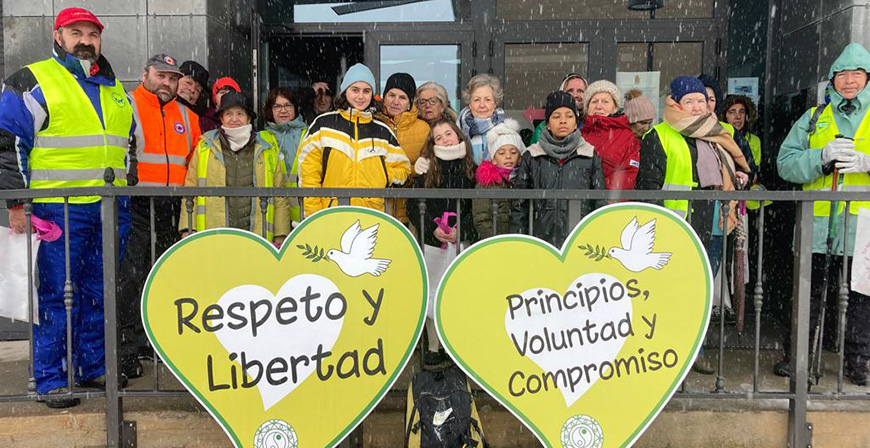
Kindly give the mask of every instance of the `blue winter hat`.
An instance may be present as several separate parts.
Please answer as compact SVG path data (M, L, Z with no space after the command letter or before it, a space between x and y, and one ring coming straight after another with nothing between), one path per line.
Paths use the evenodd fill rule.
M670 83L671 95L675 102L679 102L685 94L696 93L702 93L707 99L707 94L706 89L702 81L697 78L689 76L679 76Z
M376 82L373 74L367 66L361 63L357 63L351 67L346 73L340 86L340 91L343 92L354 83L359 81L367 83L374 91L376 84Z

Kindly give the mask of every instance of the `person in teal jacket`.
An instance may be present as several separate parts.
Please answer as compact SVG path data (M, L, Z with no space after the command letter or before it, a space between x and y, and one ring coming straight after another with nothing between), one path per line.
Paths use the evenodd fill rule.
M870 66L870 53L861 44L853 43L847 46L831 67L828 77L833 87L830 91L830 103L819 107L823 109L819 112L814 108L806 112L792 128L781 146L777 159L778 173L784 180L803 185L804 190L832 190L834 168L839 171L838 191L870 191L870 117L867 113L870 106L870 89L866 88ZM830 202L816 202L814 206L811 291L811 324L814 329L820 306L824 276L828 275L828 303L835 312L840 282L837 274L842 271L844 241L847 255L851 255L855 244L856 218L859 208L870 208L870 202L852 202L850 208L851 213L848 232L844 235L843 228L845 204L841 203L831 219L833 228L832 265L825 273L825 256L831 206ZM850 290L847 314L844 373L854 384L867 385L870 381L870 297ZM789 374L788 361L790 335L786 332L784 342L786 358L775 366L775 373L784 376Z
M298 146L307 129L307 125L302 116L298 99L288 87L280 87L271 89L263 106L263 116L265 123L265 129L259 132L266 141L276 146L284 157L285 168L288 174L284 187L297 187L297 179L296 172L292 171L296 158ZM291 221L297 224L300 220L300 214L299 201L295 197L291 201Z

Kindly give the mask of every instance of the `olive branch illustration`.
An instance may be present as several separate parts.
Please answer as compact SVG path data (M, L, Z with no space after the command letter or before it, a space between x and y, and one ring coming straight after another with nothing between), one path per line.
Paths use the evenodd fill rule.
M302 256L316 263L324 259L325 253L324 248L321 248L316 245L312 248L309 244L303 244L305 245L300 244L295 247L299 248L302 252Z
M597 245L587 244L581 244L578 248L585 251L584 255L591 259L595 261L600 261L607 257L607 251L605 247Z

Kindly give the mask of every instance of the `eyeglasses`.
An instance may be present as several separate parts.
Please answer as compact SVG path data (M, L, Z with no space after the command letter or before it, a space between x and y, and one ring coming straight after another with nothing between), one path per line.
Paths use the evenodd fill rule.
M282 110L290 111L295 109L293 105L291 104L280 105L275 103L272 107L273 110Z
M424 106L428 105L433 106L440 104L440 99L436 98L438 97L432 97L434 98L426 99L422 99L422 98L417 100L417 105L421 107Z

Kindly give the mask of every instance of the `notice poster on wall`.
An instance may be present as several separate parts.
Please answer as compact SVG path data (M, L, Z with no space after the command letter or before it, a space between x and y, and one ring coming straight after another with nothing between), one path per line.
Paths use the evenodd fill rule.
M617 72L616 77L616 83L620 90L625 93L633 89L639 90L654 103L658 105L657 123L662 115L662 109L665 102L665 96L660 95L660 72L656 71L650 71L648 72Z
M744 77L740 78L728 78L728 94L734 94L748 96L757 106L759 103L759 81L757 77Z

